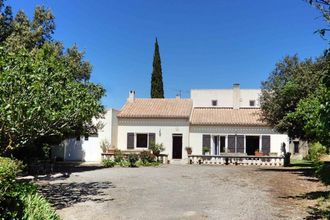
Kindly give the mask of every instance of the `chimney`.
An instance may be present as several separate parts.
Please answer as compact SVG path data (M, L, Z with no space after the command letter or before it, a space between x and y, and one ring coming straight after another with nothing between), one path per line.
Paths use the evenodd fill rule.
M181 90L179 90L179 91L176 95L176 99L180 99L181 97Z
M240 84L236 83L234 84L233 85L233 109L239 109L240 107Z
M135 91L134 90L130 90L129 93L129 95L127 101L130 102L134 102L135 98Z

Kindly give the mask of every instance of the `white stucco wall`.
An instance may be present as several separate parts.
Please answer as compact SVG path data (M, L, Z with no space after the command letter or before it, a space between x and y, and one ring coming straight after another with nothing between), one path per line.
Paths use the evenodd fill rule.
M206 90L200 89L194 89L192 90L191 91L191 98L193 101L193 106L196 107L213 107L212 104L212 100L217 100L218 104L218 107L233 107L234 104L233 99L234 99L233 95L233 89L204 89ZM251 107L250 104L250 100L255 100L256 107L260 107L260 103L259 98L261 91L258 89L239 89L239 103L240 107Z
M275 132L270 128L256 127L235 127L213 126L190 126L190 145L192 148L193 154L200 155L202 154L202 135L205 134L224 136L226 136L226 141L225 145L226 149L228 145L228 135L243 135L247 136L262 135L270 135L271 139L271 143L270 150L271 153L278 153L279 156L281 152L281 144L284 142L286 145L286 150L289 151L289 140L287 134L279 134ZM211 149L213 144L211 140ZM261 140L258 141L261 143Z
M112 146L117 146L117 119L116 114L117 116L118 111L113 109L107 109L107 110L103 118L97 119L93 119L93 123L96 124L101 121L103 127L98 130L97 136L89 136L87 141L84 136L80 137L80 140L73 138L65 140L58 146L54 147L52 151L52 156L60 157L67 161L72 160L76 160L90 162L97 162L101 161L101 155L102 151L100 147L101 140L108 140Z
M165 149L163 153L168 154L168 158L172 160L172 134L182 134L182 159L187 158L187 154L184 147L189 146L189 119L118 119L118 149L127 150L127 133L155 133L156 141L157 145L162 143ZM143 150L143 148L134 148L137 150ZM136 142L136 136L135 139Z

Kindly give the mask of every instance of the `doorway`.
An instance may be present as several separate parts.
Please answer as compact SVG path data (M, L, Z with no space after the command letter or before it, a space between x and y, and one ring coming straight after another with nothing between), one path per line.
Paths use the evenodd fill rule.
M173 147L172 156L173 159L182 159L182 134L173 134L172 137L172 143Z
M214 155L219 155L219 136L213 136L214 150Z
M255 151L259 150L259 144L260 140L259 136L246 136L246 151L247 155L255 155Z

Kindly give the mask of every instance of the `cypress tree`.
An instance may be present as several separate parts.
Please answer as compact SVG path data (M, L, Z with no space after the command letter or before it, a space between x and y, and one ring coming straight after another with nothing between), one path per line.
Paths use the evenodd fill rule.
M151 80L151 98L164 98L163 80L162 75L161 59L160 56L159 47L158 43L157 38L156 38L154 54L153 61L153 68Z

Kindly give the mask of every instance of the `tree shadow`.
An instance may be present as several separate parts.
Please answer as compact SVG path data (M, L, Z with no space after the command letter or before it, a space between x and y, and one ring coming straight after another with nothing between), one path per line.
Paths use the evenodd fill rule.
M296 164L294 168L287 167L275 168L259 168L258 171L261 172L287 172L295 174L304 177L304 180L315 182L319 182L315 175L315 168L308 166L301 165L300 167L297 167ZM330 191L328 190L322 190L318 191L315 191L293 196L281 196L277 197L280 199L299 200L314 200L318 201L321 200L325 198L330 199ZM309 206L307 211L308 215L303 219L311 220L318 219L330 219L330 207L321 207L320 203L318 202L317 203L317 204L313 206Z
M317 182L320 181L316 178L315 173L315 168L308 167L298 168L282 167L278 167L280 168L260 168L256 171L261 172L288 172L293 174L297 174L299 176L304 177L305 180L313 182Z
M110 201L115 200L105 193L105 189L106 190L110 188L115 188L111 182L90 182L88 183L56 183L41 185L39 187L39 192L47 198L52 205L57 209L61 209L72 206L74 204L88 201L101 202Z
M307 211L308 215L304 219L312 220L317 219L322 219L327 218L325 219L330 219L330 211L329 207L320 207L323 206L319 203L318 203L314 206L309 206ZM312 200L317 200L327 198L329 198L330 192L330 191L324 190L326 191L320 191L310 192L303 194L295 196L291 196L281 197L278 198L287 199L292 199L305 200L303 199Z

